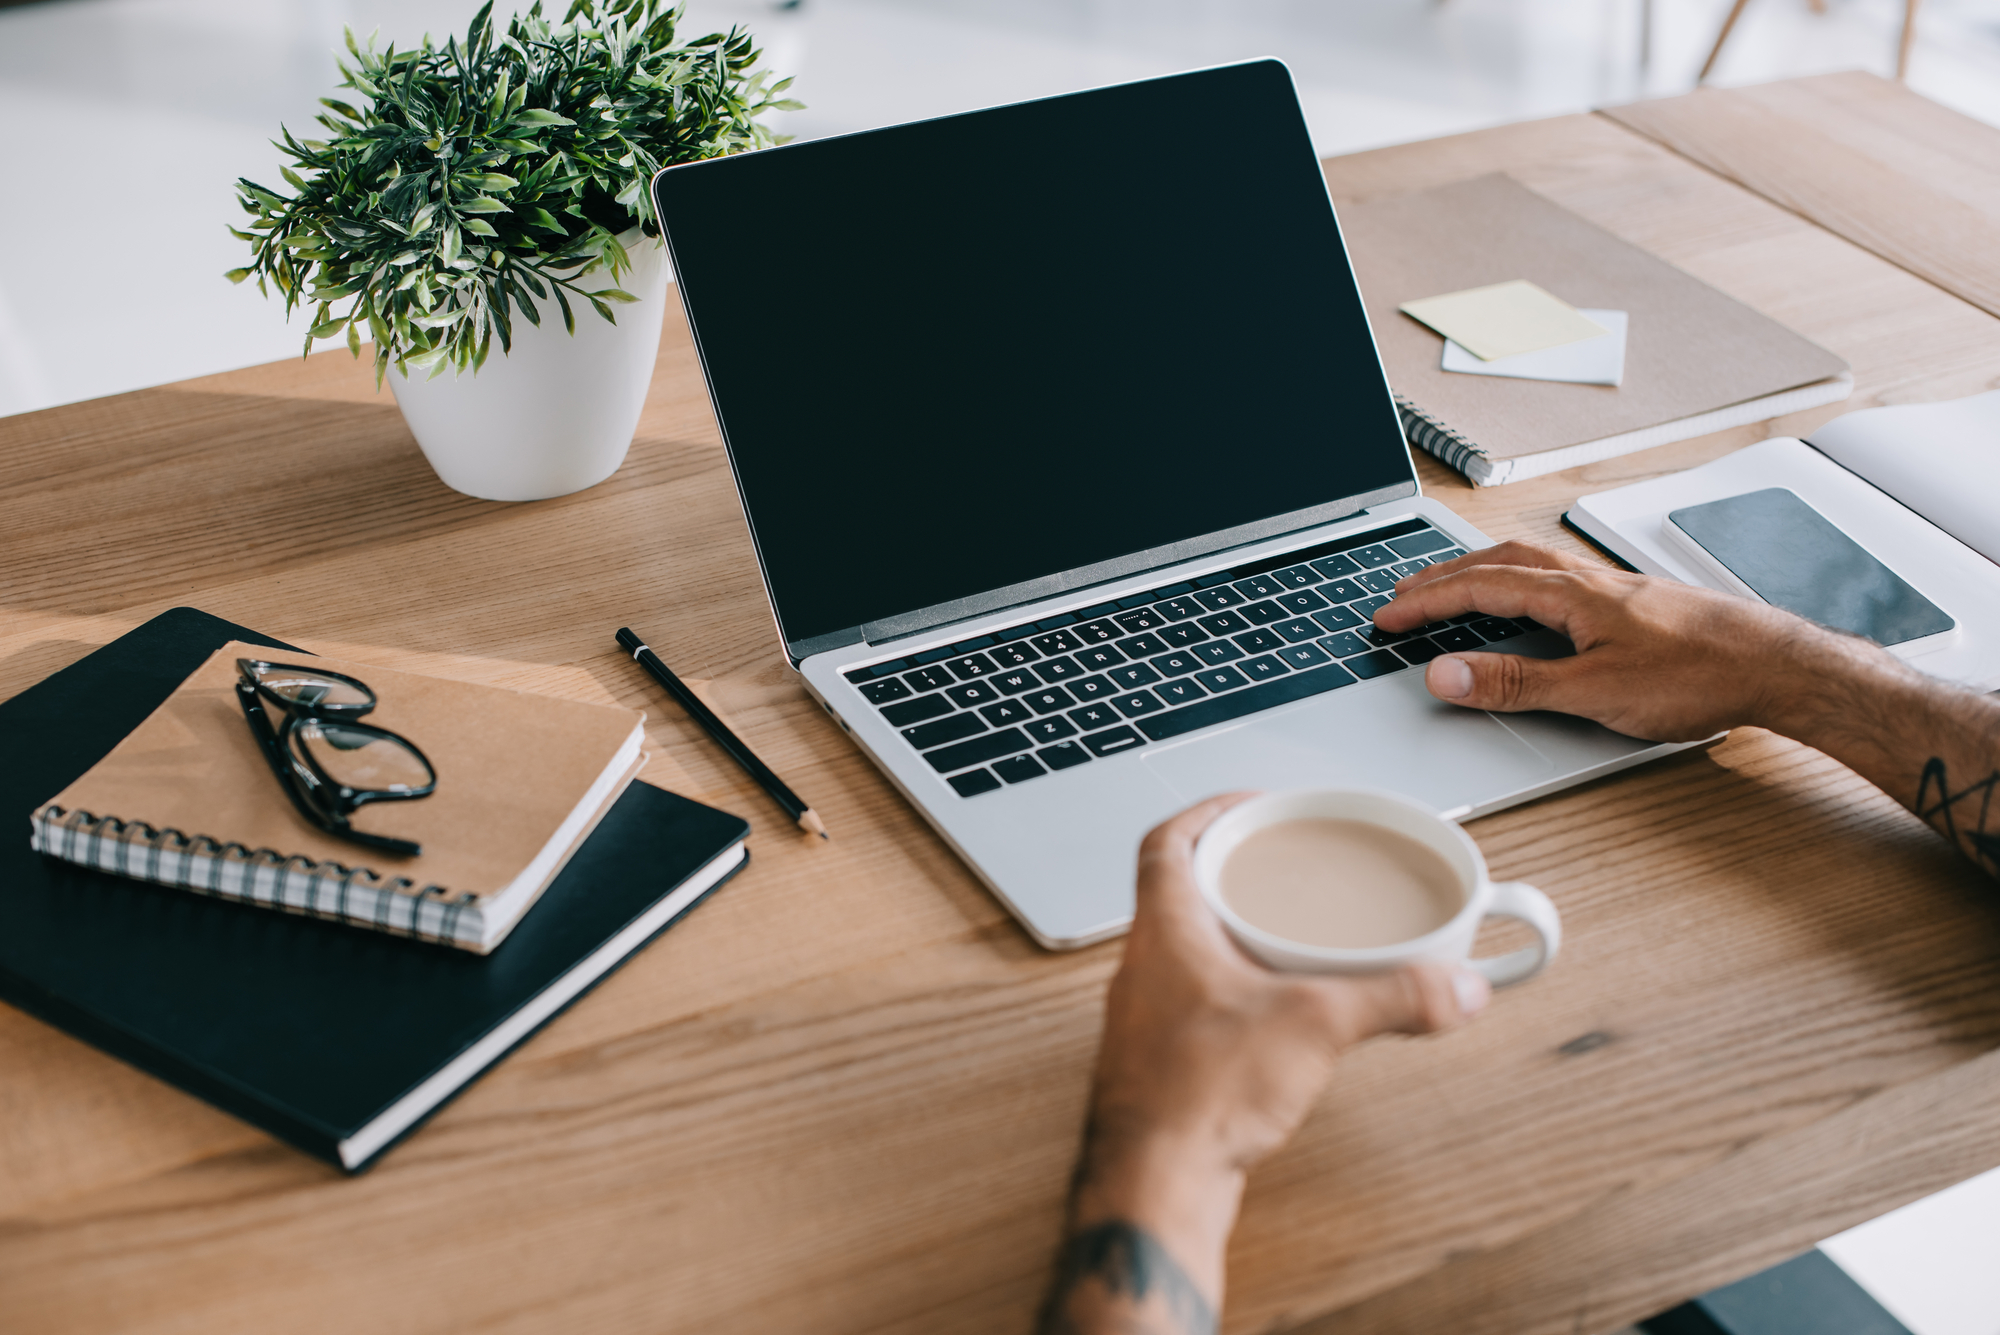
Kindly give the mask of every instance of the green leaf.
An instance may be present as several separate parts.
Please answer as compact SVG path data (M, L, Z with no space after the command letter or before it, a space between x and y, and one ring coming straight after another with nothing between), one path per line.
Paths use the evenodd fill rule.
M503 213L512 211L510 206L499 200L488 196L480 196L459 204L458 208L462 212L474 214Z
M602 298L630 304L638 302L640 298L626 291L616 288L607 288L586 294L594 299Z
M465 230L476 235L491 237L497 237L498 233L496 229L482 218L475 217L467 220L465 224Z
M251 268L236 268L226 272L225 277L234 284L240 284L252 274Z
M519 180L514 177L500 173L484 173L461 178L466 183L477 189L488 191L510 189L519 185Z
M513 124L526 125L556 125L565 126L576 125L575 121L554 111L541 108L525 108L513 118Z

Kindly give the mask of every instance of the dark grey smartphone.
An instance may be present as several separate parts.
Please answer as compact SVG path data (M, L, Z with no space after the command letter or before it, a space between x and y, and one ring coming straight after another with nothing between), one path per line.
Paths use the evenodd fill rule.
M1952 632L1956 621L1791 490L1770 488L1672 511L1667 517L1667 533L1699 560L1704 557L1767 602L1820 623L1866 637L1888 647Z

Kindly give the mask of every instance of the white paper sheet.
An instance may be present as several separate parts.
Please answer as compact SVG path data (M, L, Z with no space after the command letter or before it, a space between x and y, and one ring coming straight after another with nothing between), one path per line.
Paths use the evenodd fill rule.
M1482 360L1453 340L1446 339L1441 367L1444 371L1562 382L1619 386L1623 376L1628 318L1627 311L1579 308L1579 313L1609 331L1600 337L1491 360Z

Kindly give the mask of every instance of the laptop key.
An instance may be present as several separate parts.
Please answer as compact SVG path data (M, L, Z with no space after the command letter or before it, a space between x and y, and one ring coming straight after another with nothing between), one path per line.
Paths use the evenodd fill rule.
M1233 587L1247 598L1256 599L1268 598L1282 591L1284 586L1268 575L1259 575L1236 581Z
M1352 684L1357 679L1340 665L1330 664L1311 671L1292 674L1239 693L1218 696L1139 720L1137 726L1153 740L1163 740L1283 704L1306 698Z
M1289 643L1298 643L1317 638L1325 632L1313 622L1302 618L1296 618L1291 620L1274 624L1268 629L1282 636Z
M1319 573L1329 579L1335 579L1357 572L1361 567L1345 555L1335 554L1308 563Z
M969 737L986 731L986 725L973 713L956 713L944 719L903 730L902 736L916 749L925 750Z
M1085 669L1094 671L1110 667L1127 661L1126 655L1110 645L1096 645L1083 648L1075 652L1073 656Z
M1465 626L1455 626L1433 633L1429 638L1445 652L1458 652L1476 650L1484 644L1483 638L1470 628Z
M1091 758L1086 749L1074 741L1066 741L1057 745L1046 747L1034 753L1052 770L1066 769L1088 762Z
M1320 665L1329 661L1329 654L1314 644L1294 644L1278 652L1276 656L1294 669L1304 669Z
M1059 687L1045 689L1019 697L1039 714L1045 714L1074 705L1076 701L1069 691Z
M1314 590L1294 590L1281 595L1273 601L1293 615L1300 615L1324 608L1329 602Z
M1248 600L1231 586L1220 585L1216 587L1197 590L1192 596L1201 606L1211 611L1218 611L1240 605Z
M1351 609L1371 622L1375 611L1393 601L1392 597L1385 595L1375 595L1357 602L1350 605Z
M1354 633L1373 647L1388 647L1410 639L1410 633L1398 633L1385 631L1370 622Z
M1087 735L1081 741L1099 758L1145 745L1145 739L1128 727L1119 727Z
M909 726L953 712L955 706L941 695L929 694L886 706L881 711L884 719L892 725L900 728Z
M1072 632L1065 630L1057 630L1030 638L1029 643L1042 654L1047 655L1065 654L1081 647L1083 642Z
M1167 624L1167 618L1152 607L1148 606L1119 614L1113 618L1128 633L1150 630Z
M1249 629L1251 624L1236 611L1225 611L1212 614L1198 620L1196 625L1211 635L1225 635Z
M1184 647L1209 639L1208 633L1197 624L1184 623L1171 625L1161 628L1156 634L1169 646L1177 648Z
M1034 715L1029 707L1017 700L1006 700L981 707L978 712L990 726L997 728L1026 722L1033 719Z
M1372 678L1407 669L1409 664L1389 650L1377 650L1355 657L1342 659L1340 665L1362 678Z
M1110 703L1128 718L1156 712L1164 708L1161 700L1150 692L1142 690L1113 698Z
M1358 564L1370 569L1391 564L1400 559L1399 555L1382 543L1356 549L1348 553Z
M1126 633L1109 619L1100 619L1088 622L1074 628L1073 633L1078 639L1088 643L1102 643L1117 639Z
M1497 641L1515 637L1523 633L1519 627L1512 622L1492 617L1484 617L1468 624L1487 641Z
M1254 625L1264 625L1277 621L1286 619L1292 614L1274 601L1267 600L1249 604L1238 610L1240 614L1245 620Z
M1166 600L1156 605L1156 609L1173 622L1188 620L1202 614L1205 610L1195 599L1193 595L1184 594Z
M1002 668L1023 666L1036 660L1041 656L1026 643L1004 643L990 651L990 656Z
M1068 681L1065 688L1080 701L1089 701L1103 698L1119 692L1119 688L1102 675L1095 675Z
M1442 533L1435 530L1426 531L1390 540L1385 544L1403 558L1410 558L1432 553L1453 546L1452 540Z
M947 773L990 761L1031 747L1031 743L1018 728L1010 728L924 753L926 759L939 773Z
M908 685L896 678L889 678L860 684L858 689L869 702L878 706L909 697L912 693Z
M1249 653L1259 653L1282 646L1287 641L1273 629L1259 629L1232 637L1235 643Z
M1168 680L1153 688L1155 693L1170 707L1188 703L1207 696L1208 692L1193 680L1187 679Z
M1006 671L988 680L990 683L1005 694L1017 694L1023 691L1036 688L1043 684L1033 673L1024 669Z
M1051 742L1075 736L1078 730L1069 720L1059 715L1054 715L1049 717L1036 719L1022 725L1024 731L1037 742Z
M905 675L902 680L914 690L920 692L936 690L951 685L954 680L950 673L942 668L933 666L918 669Z
M1272 655L1268 654L1246 660L1236 668L1252 681L1260 681L1288 673L1291 669Z
M1419 638L1396 646L1394 652L1413 665L1426 663L1445 652L1440 646L1426 638Z
M1043 681L1052 684L1084 675L1085 670L1069 657L1064 656L1048 659L1032 666L1031 670L1041 677Z
M1387 568L1400 580L1411 576L1428 566L1429 561L1420 559L1418 560L1398 563Z
M1337 603L1351 602L1367 595L1368 591L1362 588L1352 579L1341 579L1319 587L1316 591L1332 602Z
M992 771L1008 783L1017 783L1046 774L1047 770L1031 756L1021 755L992 762Z
M1153 667L1159 672L1168 677L1180 676L1197 670L1204 664L1190 652L1172 652L1149 660Z
M1245 657L1244 651L1228 640L1217 640L1205 644L1194 646L1191 651L1204 665L1215 666Z
M1352 632L1343 632L1320 640L1318 645L1339 659L1353 655L1367 652L1371 646L1359 635Z
M1368 570L1354 577L1353 582L1373 594L1392 594L1399 577L1386 569Z
M962 708L966 708L998 699L1001 695L991 684L984 682L968 682L947 688L942 692L943 696Z
M1069 711L1068 716L1079 728L1088 732L1118 723L1122 717L1108 702L1088 705Z
M969 654L963 658L955 658L943 666L952 669L952 675L963 681L971 681L976 677L989 677L1001 669L994 668L994 661L981 654Z
M1128 664L1103 674L1121 688L1128 690L1153 683L1161 680L1160 674L1146 664Z
M1234 689L1248 684L1247 680L1233 667L1219 667L1205 670L1194 675L1194 679L1211 692L1222 692Z
M1299 565L1273 572L1271 578L1288 588L1302 588L1322 582L1322 576L1308 565Z
M1159 636L1152 634L1140 634L1118 642L1117 646L1127 656L1134 659L1149 657L1166 651L1169 646Z
M1336 607L1313 614L1313 620L1326 631L1336 631L1347 630L1365 624L1366 619L1351 607Z
M963 797L972 797L1000 789L1003 785L995 776L983 768L951 777L946 782Z

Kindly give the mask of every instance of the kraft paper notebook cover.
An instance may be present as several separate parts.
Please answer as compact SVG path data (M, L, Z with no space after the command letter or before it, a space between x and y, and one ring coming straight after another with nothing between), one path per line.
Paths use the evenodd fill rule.
M35 816L36 849L99 869L485 952L503 940L642 762L643 716L629 709L439 679L360 662L316 657L314 664L363 680L379 699L366 721L411 739L429 755L437 773L437 792L420 800L365 806L352 817L357 828L419 841L422 854L406 858L336 838L296 811L259 748L234 694L237 657L266 658L269 650L241 642L223 645L100 763L44 803Z
M627 787L505 944L488 957L130 880L33 853L27 820L38 802L88 770L141 722L222 643L238 639L294 654L300 651L190 608L167 612L0 706L0 812L11 811L15 836L0 839L0 998L350 1172L361 1169L740 869L748 826L738 818L636 781Z
M1483 485L1514 481L1830 402L1851 393L1852 377L1844 360L1703 282L1571 213L1501 173L1430 190L1342 206L1340 221L1407 437ZM1441 369L1443 338L1396 309L1403 302L1516 279L1533 282L1574 306L1626 310L1629 317L1624 380L1619 387L1454 374Z

